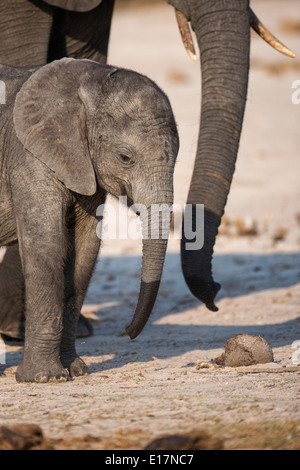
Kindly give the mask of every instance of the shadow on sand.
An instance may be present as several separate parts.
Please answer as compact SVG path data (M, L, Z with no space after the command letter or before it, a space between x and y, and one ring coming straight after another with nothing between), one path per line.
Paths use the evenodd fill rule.
M160 292L154 309L148 324L140 336L132 341L122 334L132 315L137 301L141 260L140 256L101 257L95 270L86 298L85 307L98 311L99 322L94 325L94 336L76 341L79 355L94 357L105 355L100 362L94 361L90 366L92 372L109 370L137 360L144 362L151 361L153 356L161 358L175 357L193 350L211 350L221 348L229 337L239 333L259 335L265 338L273 347L291 345L296 339L300 339L299 320L299 305L295 304L295 318L281 322L277 313L278 322L273 323L263 322L256 323L249 317L249 324L245 324L245 317L239 319L239 310L235 310L229 321L223 322L222 307L217 314L212 314L196 299L191 294L186 286L181 272L179 254L167 254ZM214 255L214 278L223 285L216 301L251 295L266 291L276 296L276 289L288 288L300 283L300 253L284 254L276 254L258 255L242 254ZM190 311L196 309L200 319L198 324L189 324L187 319L164 324L164 318L168 315L184 314L189 315ZM20 351L6 354L6 366L17 365L20 361Z

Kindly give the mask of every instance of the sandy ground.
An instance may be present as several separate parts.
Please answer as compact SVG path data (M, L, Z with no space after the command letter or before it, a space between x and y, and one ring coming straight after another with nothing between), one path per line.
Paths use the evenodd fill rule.
M91 312L95 333L91 338L78 340L78 351L90 367L91 375L65 384L16 384L14 374L22 354L22 347L15 345L6 345L6 366L0 379L0 424L33 423L40 425L48 439L61 439L60 448L142 448L150 440L163 434L203 430L223 440L225 448L300 448L299 372L283 372L282 368L295 367L300 360L300 349L294 342L300 339L299 315L300 309L300 186L299 131L300 105L292 102L293 82L300 79L300 10L298 0L262 0L251 2L254 10L276 35L297 54L297 59L288 59L273 50L253 34L248 102L237 167L224 221L216 245L214 260L215 279L222 284L217 303L219 308L217 313L210 312L189 293L180 270L179 239L170 241L160 292L152 317L142 334L133 342L122 334L133 312L137 299L141 258L141 245L139 241L123 240L105 240L83 311ZM172 7L155 5L151 8L146 6L129 11L119 7L114 18L109 59L110 63L134 69L154 79L169 95L179 127L181 147L175 174L176 202L184 203L196 148L200 106L199 61L192 63L184 51L177 30ZM220 354L227 339L238 333L262 335L270 344L274 354L274 363L263 365L264 371L255 374L244 368L198 368L196 364L213 359Z

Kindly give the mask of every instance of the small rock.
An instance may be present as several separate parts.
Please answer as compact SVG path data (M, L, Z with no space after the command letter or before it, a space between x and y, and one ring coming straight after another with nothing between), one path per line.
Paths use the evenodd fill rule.
M247 217L243 218L237 218L235 222L236 229L239 236L254 236L258 235L258 231L257 222L251 217Z
M143 450L223 450L223 440L209 436L203 431L199 431L181 435L180 434L168 435L163 436L156 439L150 442Z
M19 424L17 425L9 425L0 427L0 450L28 450L41 445L43 441L43 435L42 431L40 427L34 424Z
M176 83L187 83L189 82L189 78L188 74L187 74L181 70L177 69L172 69L168 71L168 75L167 77L169 81Z
M280 21L280 29L286 33L299 33L300 31L300 20L297 18L285 18Z
M228 339L224 347L225 351L223 354L215 359L216 364L227 367L232 367L247 366L257 364L263 364L273 362L273 353L271 347L265 339L259 336L239 334Z
M274 243L284 240L288 234L288 230L286 228L282 227L277 227L274 231L272 237L272 239Z
M211 362L207 362L203 361L196 364L196 370L205 369L210 369L218 367L216 366L217 365Z

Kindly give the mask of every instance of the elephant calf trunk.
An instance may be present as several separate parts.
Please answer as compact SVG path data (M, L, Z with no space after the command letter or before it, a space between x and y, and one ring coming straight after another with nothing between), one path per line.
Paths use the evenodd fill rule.
M154 306L159 288L165 257L169 235L171 212L170 214L170 205L168 212L156 217L149 211L149 215L145 216L141 215L141 220L143 228L143 255L142 274L140 290L137 308L130 325L125 329L131 339L136 338L143 329L146 324ZM153 229L154 225L158 227L157 232L153 234ZM146 216L148 219L147 229L146 226Z
M140 291L138 303L134 316L130 325L125 329L130 338L133 339L137 337L141 332L146 324L154 306L156 299L160 283L160 281L155 281L148 283L142 281Z

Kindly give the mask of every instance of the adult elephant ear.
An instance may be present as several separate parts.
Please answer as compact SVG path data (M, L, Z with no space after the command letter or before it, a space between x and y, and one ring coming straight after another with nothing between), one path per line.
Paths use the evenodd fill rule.
M67 10L77 12L86 12L90 11L98 6L102 3L102 0L44 0L47 4Z
M80 75L85 72L88 67L94 64L89 61L77 61L73 59L61 59L39 69L25 82L18 94L15 103L13 114L16 135L25 148L49 167L60 181L64 183L67 188L80 194L89 196L95 193L97 185L86 134L86 115L84 105L79 97L78 90L80 83Z

